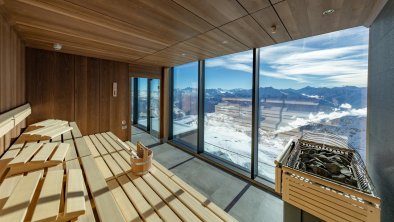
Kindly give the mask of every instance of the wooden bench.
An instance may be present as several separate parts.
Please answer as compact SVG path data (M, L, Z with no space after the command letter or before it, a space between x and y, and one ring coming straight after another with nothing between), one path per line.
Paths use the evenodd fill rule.
M66 143L59 143L56 142L52 143L34 143L26 145L25 149L12 159L8 164L9 171L7 176L10 176L18 174L35 170L42 169L57 165L62 163L68 151L70 145ZM6 159L10 157L9 155L5 155Z
M78 221L95 221L95 219L90 200L88 190L86 186L83 171L79 164L76 148L74 144L74 139L77 141L83 141L83 143L77 142L79 151L85 149L90 153L76 124L74 123L66 123L74 129L71 130L69 140L63 140L69 138L62 134L57 138L51 140L16 143L10 147L0 160L0 165L6 165L7 170L0 168L0 216L0 221L4 218L10 217L8 212L13 210L6 210L7 205L9 198L12 204L12 192L21 179L25 177L21 174L12 176L12 171L7 169L9 164L16 166L25 168L28 164L48 164L43 167L45 170L35 171L42 173L40 181L37 186L37 189L41 189L41 193L35 192L33 196L28 200L30 204L25 218L34 221L54 221L55 209L61 209L56 220L61 221L75 220L78 216ZM58 189L54 188L61 178L61 199L53 198L58 195ZM29 126L26 130L32 130L37 126ZM56 146L52 145L48 142L55 142ZM60 208L55 206L60 203ZM29 172L28 175L36 172ZM66 153L67 149L71 152ZM36 210L32 212L31 208ZM70 181L68 184L66 180Z
M0 187L0 205L1 209L0 214L0 221L67 221L72 220L85 213L85 207L83 191L83 176L81 170L69 170L64 177L64 170L57 170L49 171L45 174L44 170L40 170L29 173L25 176L21 174L13 177L6 178ZM65 193L63 186L65 183Z
M127 220L162 221L236 221L236 220L202 195L173 174L156 161L153 160L153 166L149 173L141 177L133 175L131 172L130 151L136 147L129 142L125 143L110 132L86 136L84 138L100 171L106 179L109 187L124 215Z
M32 141L42 141L54 139L58 139L60 135L68 135L73 128L74 127L71 127L67 121L50 119L51 120L46 120L41 122L30 125L21 136L17 139L16 143L22 143Z
M27 183L29 187L43 187L53 183L53 188L41 194L36 194L18 187L23 195L23 203L28 202L29 206L24 206L22 210L14 214L12 218L23 218L30 220L53 220L55 213L55 208L62 209L56 220L69 220L74 217L73 221L192 221L237 221L154 160L153 165L149 173L141 177L132 175L130 164L130 151L135 147L130 143L125 143L110 132L86 136L82 136L75 123L68 123L73 129L49 140L31 142L25 141L20 144L13 144L3 157L7 161L12 160L31 146L39 146L40 143L53 142L67 144L69 148L63 163L23 175L10 176L7 171L0 179L0 215L6 216L10 210L2 212L6 209L13 209L11 205L6 204L11 200L12 194L21 182ZM63 198L61 202L53 201L48 202L43 200L52 200L51 196L58 196L59 178L61 171L65 173L64 178L76 177L73 170L81 170L82 175L81 182L68 187L63 180L63 188L66 192L61 194ZM78 200L66 199L73 197L75 193L81 194ZM85 213L76 218L82 211L80 206L85 206ZM34 126L29 126L26 130L34 130ZM72 204L75 202L85 204ZM44 213L42 209L48 209ZM39 178L36 186L36 179ZM45 159L43 154L41 159Z

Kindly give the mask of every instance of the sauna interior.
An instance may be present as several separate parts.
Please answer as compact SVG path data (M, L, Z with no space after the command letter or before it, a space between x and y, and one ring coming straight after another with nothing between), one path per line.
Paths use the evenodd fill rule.
M394 221L394 0L0 0L0 222L30 221L164 221L317 222L321 221L388 222Z

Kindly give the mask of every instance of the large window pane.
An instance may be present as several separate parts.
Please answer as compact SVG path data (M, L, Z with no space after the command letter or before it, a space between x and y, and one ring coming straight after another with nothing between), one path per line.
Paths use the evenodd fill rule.
M252 109L252 82L253 72L252 68L253 60L253 55L252 51L248 51L206 60L205 67L205 104L204 127L204 148L205 152L220 158L246 170L250 170L251 162L251 151Z
M285 145L292 136L298 137L304 132L309 131L334 134L346 137L349 145L357 149L361 156L365 158L366 137L367 91L368 37L368 29L363 27L354 28L267 47L260 48L260 117L259 142L259 175L274 181L274 160L282 151Z
M148 79L144 78L138 78L138 118L137 123L142 126L145 127L147 127L147 105L148 87L147 83Z
M196 62L174 67L174 76L173 107L173 135L174 139L179 141L195 149L197 146L197 119L198 113L198 62Z
M132 76L130 79L129 77L130 83L129 82L130 86L130 92L131 98L130 96L131 102L131 106L130 108L132 112L131 113L131 123L134 124L133 120L134 114L133 110L134 106L134 79Z
M151 117L150 116L151 125L150 123L151 129L151 134L156 137L160 136L159 135L160 125L160 80L156 79L152 79L151 82L150 87L150 105L151 113L150 111Z

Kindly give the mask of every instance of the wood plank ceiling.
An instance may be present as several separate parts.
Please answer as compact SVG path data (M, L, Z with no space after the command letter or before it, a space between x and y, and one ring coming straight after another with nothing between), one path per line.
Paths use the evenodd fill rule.
M62 52L127 62L134 64L154 65L168 67L189 62L247 50L256 47L260 47L343 29L363 25L382 8L383 0L214 0L55 0L0 0L1 10L19 33L29 47L53 50L53 43L61 43L63 47ZM330 15L323 15L323 10L334 9L334 13ZM272 26L276 26L276 32L272 33Z

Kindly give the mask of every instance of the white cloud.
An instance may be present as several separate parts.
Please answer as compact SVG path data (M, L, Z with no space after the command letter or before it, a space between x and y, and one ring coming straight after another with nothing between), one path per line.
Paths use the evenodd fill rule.
M364 28L355 28L336 32L266 47L260 49L260 58L262 62L262 66L260 70L260 75L281 79L292 80L301 83L309 83L315 86L327 86L325 87L350 85L359 86L366 86L368 69L368 31ZM253 55L251 51L238 53L207 60L206 67L219 67L225 69L251 73L253 69L252 65L253 61Z
M308 97L309 98L320 99L323 98L318 95L308 95L303 93L302 95Z
M310 113L308 118L297 118L293 121L288 123L288 125L280 128L274 132L275 134L289 131L308 125L315 123L325 123L335 119L338 119L347 116L366 117L367 113L367 108L364 108L360 109L349 109L345 111L340 111L337 109L334 110L330 113L319 112L315 114Z
M351 109L352 107L350 104L346 103L345 104L341 104L340 107L340 108L347 109Z

